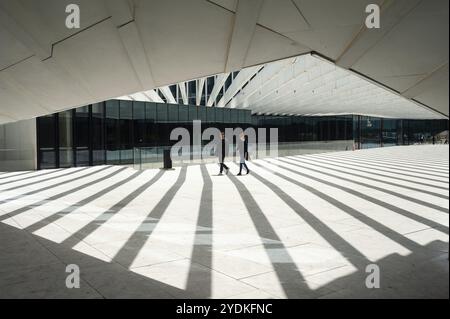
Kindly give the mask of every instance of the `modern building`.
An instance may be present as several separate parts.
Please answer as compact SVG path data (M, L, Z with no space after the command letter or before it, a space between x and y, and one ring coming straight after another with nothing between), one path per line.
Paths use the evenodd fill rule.
M202 128L215 127L223 130L227 127L245 129L249 127L257 128L267 128L266 133L272 128L278 128L278 140L280 149L287 143L296 143L295 147L301 152L303 148L310 148L310 142L328 142L322 150L347 150L353 147L357 149L398 145L420 144L423 135L427 143L432 143L432 137L442 132L448 131L448 120L426 120L394 119L355 115L324 116L252 115L250 110L224 108L121 100L112 100L38 118L36 121L37 151L34 155L38 169L109 164L116 165L139 164L142 160L139 149L151 150L154 154L153 159L147 158L143 160L162 163L163 150L177 142L170 139L170 132L177 127L185 127L192 134L193 120L201 120ZM334 141L350 141L335 148Z
M295 148L311 148L311 143L300 144L306 142L348 141L339 145L327 143L318 148L333 150L358 149L395 145L407 145L421 142L422 135L430 143L433 136L448 130L448 121L444 115L417 102L408 100L394 92L387 91L370 81L314 56L308 54L228 73L221 74L141 92L40 117L35 120L5 126L3 136L4 143L10 143L8 139L17 137L14 127L28 126L32 132L22 138L28 142L27 149L3 151L3 157L17 169L34 169L111 164L131 164L142 163L139 148L154 154L153 158L146 157L145 161L162 162L162 151L176 142L170 140L170 132L177 127L186 127L192 133L193 120L200 120L204 128L212 126L222 129L229 127L277 128L280 147L288 143L299 143ZM18 166L21 161L24 167Z
M449 0L5 0L0 0L0 243L0 298L427 298L449 297L448 263L449 223L449 67ZM199 161L197 147L189 151L192 159L174 160L169 170L168 150L178 141L170 138L176 127L189 132L191 145L198 146L198 123L203 128L254 130L260 143L249 143L239 158L233 144L223 166L213 151ZM71 287L67 267L81 268L80 287Z

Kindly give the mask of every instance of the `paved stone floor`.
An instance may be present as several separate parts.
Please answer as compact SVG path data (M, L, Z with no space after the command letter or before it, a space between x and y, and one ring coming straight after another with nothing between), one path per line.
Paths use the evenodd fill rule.
M324 298L449 298L448 228L449 224L449 149L447 145L395 147L258 160L248 163L252 173L247 176L235 176L237 165L231 164L231 175L217 177L218 165L212 164L191 166L168 171L158 169L141 171L119 166L104 166L23 172L0 173L0 298ZM80 289L66 289L66 264L76 264L81 268ZM380 271L380 289L369 289L365 286L368 264L376 264Z

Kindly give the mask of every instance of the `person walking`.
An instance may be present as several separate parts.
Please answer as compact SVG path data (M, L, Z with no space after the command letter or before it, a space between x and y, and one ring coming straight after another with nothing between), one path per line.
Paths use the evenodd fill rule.
M219 160L220 170L219 175L223 175L222 174L225 169L225 174L228 174L229 170L228 166L224 164L224 160L227 154L228 148L228 143L226 139L225 140L225 136L224 132L220 132L220 138L219 145L217 145L217 151Z
M244 134L243 131L240 135L237 146L240 158L240 164L239 173L236 175L241 176L242 174L242 168L245 167L247 175L250 172L245 162L248 158L248 140Z

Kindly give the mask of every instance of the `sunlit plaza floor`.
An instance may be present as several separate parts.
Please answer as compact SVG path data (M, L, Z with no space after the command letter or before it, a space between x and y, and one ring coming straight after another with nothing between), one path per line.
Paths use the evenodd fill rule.
M444 145L394 147L259 160L248 162L251 173L246 176L235 176L238 167L230 162L230 175L218 176L218 164L197 165L169 170L156 169L140 171L118 166L103 166L22 172L0 173L0 298L386 298L449 298L448 228L449 224L449 147ZM66 264L77 264L81 272L80 288L67 289L66 284ZM366 279L369 274L366 270L368 264L376 264L380 271L380 288L367 288Z

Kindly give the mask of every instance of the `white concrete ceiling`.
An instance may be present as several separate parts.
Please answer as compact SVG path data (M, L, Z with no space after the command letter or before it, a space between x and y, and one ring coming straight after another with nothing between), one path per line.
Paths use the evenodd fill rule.
M0 0L0 123L29 118L99 101L143 91L151 93L153 88L214 74L224 73L309 52L316 52L344 68L351 69L401 94L441 113L443 117L448 116L448 0L208 0ZM381 29L365 29L365 5L376 2L381 5ZM67 29L65 25L65 6L70 3L79 4L81 11L81 29Z

